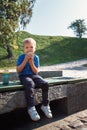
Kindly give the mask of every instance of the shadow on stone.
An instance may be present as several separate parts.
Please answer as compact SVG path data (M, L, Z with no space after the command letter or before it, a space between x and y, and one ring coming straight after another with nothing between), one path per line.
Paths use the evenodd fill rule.
M37 122L32 121L28 115L27 113L27 109L26 108L20 109L14 111L9 113L3 114L0 115L0 129L6 130L4 129L15 130L32 130L36 128L38 128L42 126L46 125L53 122L64 118L66 115L62 109L61 111L60 104L63 102L60 100L56 101L58 100L50 102L51 109L53 114L53 118L51 119L47 119L42 111L40 110L41 104L37 105L36 108L41 117L41 119ZM6 125L3 125L4 124Z

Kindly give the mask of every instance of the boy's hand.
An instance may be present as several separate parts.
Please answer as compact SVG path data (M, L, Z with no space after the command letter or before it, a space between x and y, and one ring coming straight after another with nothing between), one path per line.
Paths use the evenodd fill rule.
M30 52L26 54L25 57L25 62L27 62L32 59L33 61L34 54L31 52Z
M25 59L25 62L27 62L29 61L29 57L26 53L25 57L24 61Z
M31 52L30 52L27 54L29 58L29 60L33 60L34 54Z

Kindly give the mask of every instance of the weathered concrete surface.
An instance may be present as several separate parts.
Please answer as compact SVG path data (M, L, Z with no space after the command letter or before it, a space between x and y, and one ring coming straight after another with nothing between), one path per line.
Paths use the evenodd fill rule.
M83 82L72 84L68 84L67 89L67 103L68 115L70 113L71 114L82 110L87 108L87 81L84 82Z
M85 82L79 82L66 84L56 85L49 87L49 99L50 101L55 100L64 99L64 102L62 102L61 107L61 109L64 109L64 112L68 113L66 114L70 114L86 109L87 107L87 81L83 81ZM0 93L0 114L4 113L9 112L18 108L21 108L26 107L26 103L25 98L24 91L20 90L21 91L9 92ZM36 105L42 102L42 94L41 89L35 89L35 99Z
M0 93L0 114L4 113L9 112L18 108L21 108L26 107L26 103L24 91L20 90L21 91L9 92ZM66 90L67 85L55 85L57 86L50 87L49 90L49 99L50 101L63 98L67 97L67 88ZM36 105L42 102L42 93L41 89L35 89L35 101ZM59 90L61 89L59 88L65 88L63 89Z

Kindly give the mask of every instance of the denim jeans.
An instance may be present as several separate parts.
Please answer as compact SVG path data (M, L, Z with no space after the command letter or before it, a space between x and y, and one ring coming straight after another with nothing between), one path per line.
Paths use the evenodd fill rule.
M42 103L44 106L48 105L49 101L48 98L48 94L49 84L40 76L36 74L37 75L23 75L19 77L19 78L21 82L21 84L23 84L25 88L25 96L27 103L28 108L31 107L35 106L35 100L33 99L35 99L34 95L35 97L34 90L36 88L41 88L42 90Z

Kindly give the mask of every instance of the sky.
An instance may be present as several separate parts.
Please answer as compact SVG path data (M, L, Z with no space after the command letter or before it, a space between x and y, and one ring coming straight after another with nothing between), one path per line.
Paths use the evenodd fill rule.
M87 24L87 0L36 0L35 6L34 6L33 10L33 14L30 22L24 30L32 34L52 36L71 36L71 37L75 36L75 35L72 29L68 29L68 27L71 23L77 19L84 19L86 24ZM85 35L84 37L86 37Z

